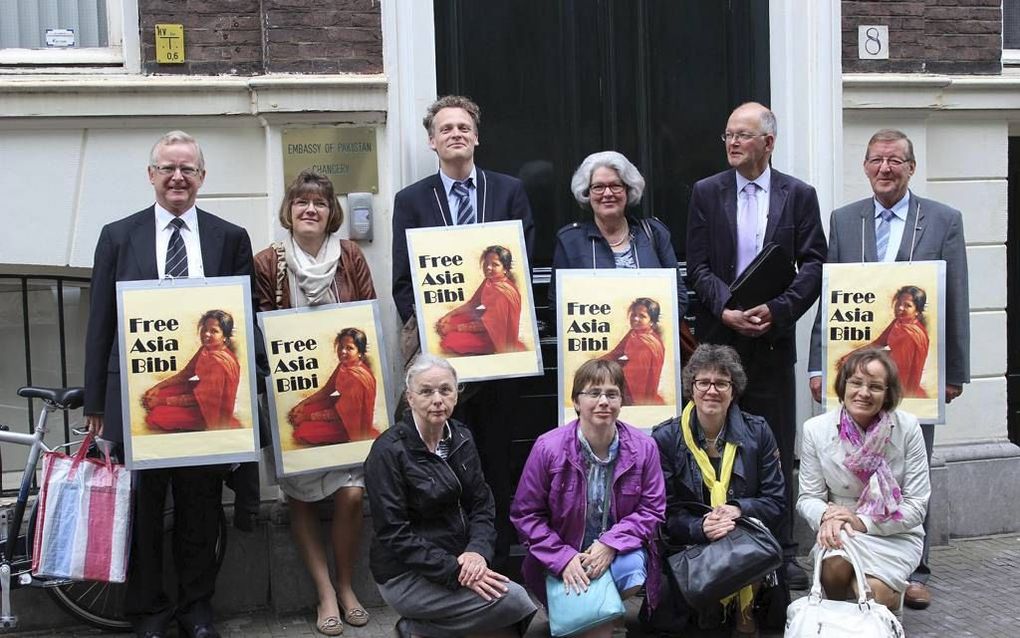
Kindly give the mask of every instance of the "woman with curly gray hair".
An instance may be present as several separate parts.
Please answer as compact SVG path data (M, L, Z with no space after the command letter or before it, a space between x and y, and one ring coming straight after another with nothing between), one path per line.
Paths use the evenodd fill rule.
M664 531L670 545L706 544L724 537L736 528L735 519L740 516L754 517L774 529L786 507L783 479L776 442L766 421L739 409L737 401L746 387L747 377L736 351L730 346L702 344L695 350L682 374L683 392L690 399L681 416L662 423L653 430L653 438L658 445L666 488L667 507ZM719 604L734 607L734 635L758 635L751 611L754 595L752 585L728 595ZM681 622L695 614L681 599L673 601L672 610ZM695 502L710 506L712 512L703 515L685 507L683 502ZM702 620L718 615L708 612Z
M623 155L614 151L604 151L588 155L575 172L571 181L571 190L581 209L591 209L592 219L570 224L558 230L552 269L567 268L677 268L677 260L668 228L656 218L639 218L627 214L627 207L639 204L645 188L645 181L636 167ZM686 312L687 297L682 278L677 274L677 292L680 316ZM555 304L555 272L549 286L549 300Z

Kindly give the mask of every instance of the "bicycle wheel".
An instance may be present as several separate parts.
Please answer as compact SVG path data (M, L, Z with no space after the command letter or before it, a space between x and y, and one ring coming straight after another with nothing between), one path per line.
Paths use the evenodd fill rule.
M125 618L124 606L127 584L90 581L75 581L62 585L44 588L57 605L70 615L94 627L107 631L122 632L131 628L131 622ZM225 516L221 510L219 521L219 533L216 546L216 556L217 566L221 565L225 556L227 539L227 522ZM169 542L173 529L173 509L168 509L164 515L164 532ZM29 539L33 538L38 502L33 507L28 526Z

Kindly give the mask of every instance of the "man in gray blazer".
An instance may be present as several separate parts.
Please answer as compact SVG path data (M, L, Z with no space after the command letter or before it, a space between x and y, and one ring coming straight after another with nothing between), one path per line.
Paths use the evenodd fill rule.
M869 141L864 161L864 170L872 186L873 196L850 204L834 211L831 215L827 263L941 260L946 261L946 401L950 402L962 393L963 387L970 379L970 334L967 262L962 215L959 211L935 201L919 197L909 190L908 185L916 167L912 142L899 130L884 129L875 133ZM930 573L927 563L929 543L926 536L921 562L913 575L905 596L905 604L916 609L924 609L930 604L930 593L925 584ZM812 334L809 363L811 392L817 402L821 397L821 315L819 309ZM934 426L926 423L922 427L929 463L934 440ZM879 243L883 243L886 249L879 254ZM924 527L927 533L928 521L926 516Z

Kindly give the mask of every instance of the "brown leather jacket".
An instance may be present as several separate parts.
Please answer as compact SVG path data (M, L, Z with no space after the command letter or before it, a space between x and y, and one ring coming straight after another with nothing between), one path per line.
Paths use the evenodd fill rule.
M370 270L358 245L352 241L341 239L341 255L335 278L339 302L359 301L377 299ZM289 277L284 276L282 280L282 292L280 304L276 303L278 256L272 245L254 255L255 284L260 311L266 311L290 308Z

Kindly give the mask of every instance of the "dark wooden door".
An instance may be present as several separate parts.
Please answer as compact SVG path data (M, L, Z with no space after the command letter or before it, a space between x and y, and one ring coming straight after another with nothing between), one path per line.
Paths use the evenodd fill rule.
M1008 411L1007 422L1009 441L1020 446L1020 280L1020 200L1020 137L1010 137L1008 144L1008 198L1007 265L1006 273L1007 287L1007 407ZM976 334L971 338L979 338Z
M616 150L627 156L643 174L648 185L638 215L656 215L669 226L680 261L685 257L685 225L689 196L694 182L727 167L720 137L730 110L746 100L769 102L768 2L745 0L722 2L684 2L666 0L434 0L438 94L464 94L474 99L482 107L477 162L482 167L518 176L525 182L537 227L533 262L536 305L544 305L556 230L584 216L569 191L570 176L586 155L600 150ZM511 454L512 475L516 477L534 438L556 424L556 345L548 334L542 343L547 375L521 381L520 413Z

